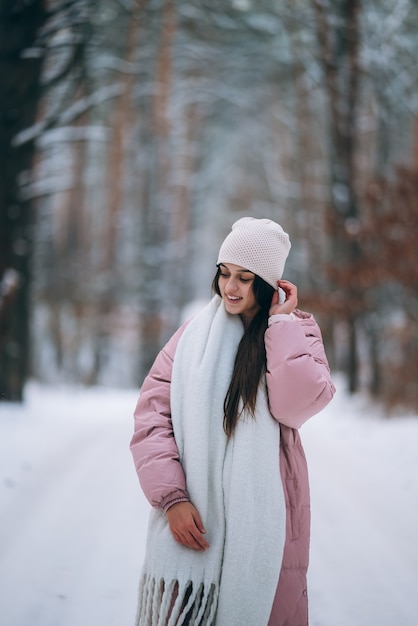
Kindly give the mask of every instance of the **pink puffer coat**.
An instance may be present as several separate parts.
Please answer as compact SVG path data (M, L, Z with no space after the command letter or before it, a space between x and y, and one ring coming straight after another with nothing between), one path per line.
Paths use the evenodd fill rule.
M312 315L298 310L291 316L278 315L271 317L265 335L267 362L267 383L270 411L281 427L280 467L287 509L286 539L280 576L268 626L308 626L308 606L306 577L309 557L310 513L309 488L307 466L298 430L303 423L327 405L335 391L331 379L320 330ZM170 408L170 386L172 365L177 345L185 326L183 325L160 352L143 384L135 412L135 428L131 443L131 449L142 488L151 505L166 510L174 503L188 500L186 482L172 430Z

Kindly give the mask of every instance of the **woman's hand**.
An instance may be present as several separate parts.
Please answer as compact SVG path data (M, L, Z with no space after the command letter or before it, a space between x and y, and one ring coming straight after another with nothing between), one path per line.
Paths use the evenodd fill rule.
M279 303L279 292L275 290L272 300L271 306L269 311L269 315L282 314L289 314L293 312L297 306L298 302L297 291L297 286L288 281L284 280L278 280L277 283L279 288L281 288L285 293L285 300L283 303Z
M202 535L206 532L197 509L189 502L178 502L170 507L166 513L169 526L175 540L186 547L199 551L203 551L209 548L209 544Z

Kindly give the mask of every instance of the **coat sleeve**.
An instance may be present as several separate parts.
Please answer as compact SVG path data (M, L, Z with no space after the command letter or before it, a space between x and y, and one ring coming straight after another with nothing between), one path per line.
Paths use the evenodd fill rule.
M292 428L298 428L311 417L323 409L330 401L335 393L319 327L312 315L299 311L295 311L293 320L289 315L286 320L281 316L273 316L265 335L267 366L266 378L270 410L274 417L281 423Z
M131 452L142 489L151 506L165 510L177 502L189 500L186 485L186 478L181 464L172 426L170 403L170 393L172 366L176 346L184 327L183 325L175 334L158 355L149 373L143 383L134 414L134 432L130 445Z

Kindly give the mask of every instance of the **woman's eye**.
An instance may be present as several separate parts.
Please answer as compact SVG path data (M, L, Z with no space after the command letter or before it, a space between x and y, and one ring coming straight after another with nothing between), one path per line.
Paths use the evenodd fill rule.
M241 282L246 283L250 282L253 279L249 278L241 278Z
M226 274L221 272L220 275L220 277L226 278L230 277Z

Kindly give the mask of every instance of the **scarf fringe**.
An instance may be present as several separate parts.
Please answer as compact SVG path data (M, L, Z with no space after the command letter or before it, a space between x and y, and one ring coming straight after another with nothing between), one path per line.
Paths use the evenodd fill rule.
M217 584L201 582L198 586L191 581L184 583L174 579L167 583L163 578L159 581L152 576L144 574L141 580L139 593L138 612L136 619L136 626L211 626L215 623L215 619L219 590Z

